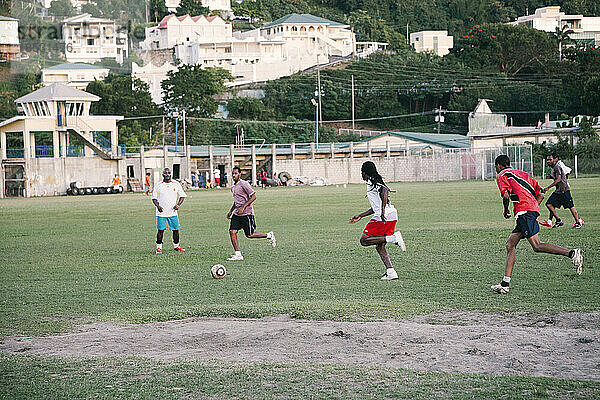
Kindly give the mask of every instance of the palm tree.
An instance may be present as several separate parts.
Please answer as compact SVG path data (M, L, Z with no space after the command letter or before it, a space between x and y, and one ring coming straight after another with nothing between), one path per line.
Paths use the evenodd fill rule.
M555 38L556 38L558 42L559 56L559 62L562 61L562 43L571 41L570 35L575 32L567 26L566 24L562 26L561 27L557 26L554 33L553 34Z

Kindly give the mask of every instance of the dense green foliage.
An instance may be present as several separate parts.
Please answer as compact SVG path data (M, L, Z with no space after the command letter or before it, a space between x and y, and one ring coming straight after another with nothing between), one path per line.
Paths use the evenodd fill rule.
M365 60L355 60L339 68L322 70L322 121L348 120L352 117L351 80L355 80L355 116L358 128L405 130L432 132L437 129L433 115L380 119L385 117L415 113L430 113L438 107L456 112L447 115L440 131L447 133L466 133L468 111L472 111L479 98L491 99L493 111L507 112L514 125L535 125L549 110L553 119L562 114L600 115L600 50L592 47L565 47L564 37L519 26L505 25L506 21L548 3L541 0L516 1L502 0L354 0L350 1L332 0L257 0L232 4L237 14L248 16L254 25L281 17L291 12L308 13L349 24L360 40L386 41L393 53L375 55ZM232 119L290 121L278 124L243 124L246 137L263 138L271 142L313 140L315 109L311 103L316 87L316 73L294 75L270 82L264 86L266 97L262 100L234 98L227 106ZM230 78L185 67L178 77L172 76L164 83L169 89L166 111L186 108L190 117L210 117L218 107L214 95L225 89L212 81L223 83ZM58 63L62 48L59 25L45 22L35 16L35 6L18 5L13 9L23 28L22 49L34 52L19 73L38 73L41 68ZM100 0L92 13L115 19L128 29L132 44L143 38L145 7L141 0ZM455 46L450 54L442 58L427 54L416 54L406 46L406 23L410 31L425 29L448 29L455 37ZM229 143L242 125L226 122L189 120L187 127L191 144L214 143ZM587 15L600 15L598 2L586 0L552 1L566 12ZM8 116L15 111L9 99L18 97L13 82L2 85L7 95L0 104L0 115ZM167 12L162 0L151 0L149 4L150 19L160 20ZM110 60L100 62L117 74L130 74L132 57L121 66ZM132 145L131 135L155 141L143 132L132 134L133 124L126 123L121 142ZM198 14L201 2L191 0L182 3L181 13ZM321 139L330 135L334 141L333 127L350 127L347 121L321 128ZM120 111L117 103L116 114L127 115L131 112L125 103ZM562 59L559 63L559 41L563 41ZM528 114L510 114L516 111L540 111ZM142 123L142 130L149 131L148 123ZM169 130L173 131L172 121L167 121ZM154 132L162 129L154 122ZM10 82L24 78L16 76Z
M127 117L149 116L159 114L159 109L152 101L147 84L138 79L133 79L129 76L116 75L111 73L102 81L92 81L85 90L100 97L101 101L93 102L89 113L103 115L120 115ZM154 121L141 119L142 120L124 121L119 124L119 140L122 145L152 144L158 140L158 130L151 136L149 131Z
M210 8L202 6L202 0L181 0L179 6L177 7L176 14L179 15L184 15L188 14L192 16L204 15L208 15L210 12Z

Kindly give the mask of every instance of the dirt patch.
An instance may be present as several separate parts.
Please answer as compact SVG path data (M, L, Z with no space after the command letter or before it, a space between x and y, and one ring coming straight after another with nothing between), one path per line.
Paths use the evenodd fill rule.
M119 325L108 323L97 323L80 326L77 332L47 337L9 337L0 344L0 352L68 356L136 356L166 359L188 359L286 363L324 363L401 368L429 371L509 375L540 376L575 379L600 380L600 312L544 315L514 314L507 316L474 312L443 312L400 321L360 322L344 322L293 320L286 315L257 319L188 318L184 320L156 323Z

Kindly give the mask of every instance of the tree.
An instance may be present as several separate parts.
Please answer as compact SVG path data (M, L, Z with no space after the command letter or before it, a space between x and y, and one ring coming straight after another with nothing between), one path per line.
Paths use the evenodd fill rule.
M160 21L165 16L169 14L169 12L165 4L165 0L149 0L149 9L150 15L149 19L153 19L150 17L153 17L156 22Z
M81 10L82 13L86 13L90 14L94 17L100 17L102 16L102 12L95 3L87 3L82 5Z
M558 61L561 62L562 60L562 44L571 40L571 34L575 32L570 28L566 25L564 25L560 27L557 26L553 34L558 42Z
M110 73L103 81L92 81L85 90L100 97L100 101L92 103L90 113L104 115L122 115L126 117L148 116L159 114L159 109L152 101L147 84L138 79L134 79L130 76L121 76ZM119 125L120 135L120 143L128 145L151 144L154 139L149 137L149 130L154 122L150 119L124 121Z
M180 16L188 14L191 16L205 15L209 15L210 9L207 7L202 6L202 0L182 0L177 8L176 13L179 17Z
M233 79L229 71L219 68L204 68L194 65L181 65L177 71L172 71L168 72L167 77L161 84L164 94L164 101L166 110L180 109L178 110L186 109L189 116L204 117L212 117L216 112L218 107L218 103L212 96L224 93L225 89L224 83Z
M228 101L227 105L227 109L229 112L229 117L235 119L262 120L269 119L271 115L270 110L268 110L260 99L245 97L236 97Z
M71 0L55 0L51 2L50 7L48 11L49 15L60 17L68 17L76 15L76 9L72 5Z

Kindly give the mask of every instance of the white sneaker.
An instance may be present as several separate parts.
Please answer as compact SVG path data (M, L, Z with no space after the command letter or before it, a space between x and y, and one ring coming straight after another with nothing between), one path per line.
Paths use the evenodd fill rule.
M273 233L272 231L267 234L267 238L268 238L272 247L275 248L276 246L276 240L274 232Z
M575 249L574 248L574 253L572 259L573 265L575 266L577 275L581 275L582 271L583 263L583 251L579 248Z
M493 285L491 286L491 290L499 294L506 294L508 293L510 289L509 286L503 286L500 284L496 284L498 285Z
M398 231L394 233L395 239L395 244L396 244L403 250L401 251L406 251L406 246L400 231Z
M241 255L237 255L235 254L233 255L226 260L231 261L239 261L244 260L243 256Z
M392 268L390 272L388 268L388 270L386 270L386 274L384 274L381 278L381 280L391 280L398 279L398 275L396 271L393 269Z

